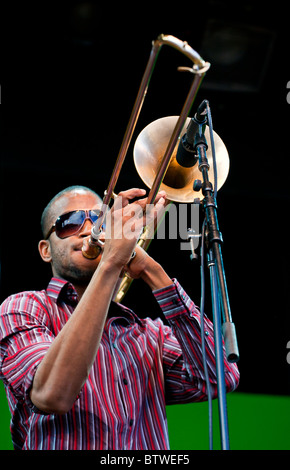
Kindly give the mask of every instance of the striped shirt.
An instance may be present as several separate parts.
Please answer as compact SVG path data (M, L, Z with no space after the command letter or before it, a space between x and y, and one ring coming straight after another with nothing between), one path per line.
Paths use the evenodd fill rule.
M207 396L202 360L200 317L198 309L175 279L170 287L153 292L167 321L138 318L133 311L120 304L112 303L108 315L99 349L90 373L71 410L64 415L46 414L36 408L31 401L29 395L36 369L56 336L72 314L78 301L76 292L71 284L53 277L46 290L24 292L11 296L2 303L0 314L0 378L4 383L11 415L11 432L14 449L47 450L93 450L97 449L146 450L169 449L169 441L166 416L166 405L206 400ZM212 396L217 397L217 386L214 351L213 326L209 319L205 318L205 325L207 360ZM228 363L224 358L226 388L228 392L236 389L239 379L237 365Z

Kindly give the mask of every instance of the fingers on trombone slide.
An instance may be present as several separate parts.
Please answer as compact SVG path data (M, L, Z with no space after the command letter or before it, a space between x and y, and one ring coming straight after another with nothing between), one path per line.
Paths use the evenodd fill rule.
M139 198L140 198L146 194L146 190L144 189L137 188L133 188L131 189L122 191L117 194L115 194L114 198L114 202L121 201L122 207L124 207L130 203L135 202L137 202Z

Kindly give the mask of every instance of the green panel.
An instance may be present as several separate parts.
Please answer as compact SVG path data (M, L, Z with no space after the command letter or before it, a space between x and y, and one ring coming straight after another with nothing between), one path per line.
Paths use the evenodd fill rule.
M290 397L280 396L249 394L235 392L227 395L227 401L230 450L290 450ZM171 450L205 450L209 449L208 414L208 402L192 404L168 406L167 411ZM214 399L213 404L213 447L217 450L221 449L218 410L218 402Z
M5 392L4 387L2 381L0 381L0 414L1 418L0 423L0 450L9 450L13 449L10 432L10 417L11 417Z

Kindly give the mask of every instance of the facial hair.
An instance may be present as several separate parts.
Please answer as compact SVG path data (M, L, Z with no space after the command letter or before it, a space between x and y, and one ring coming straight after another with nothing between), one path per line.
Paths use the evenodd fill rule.
M69 256L65 250L56 249L52 246L52 258L53 260L52 267L54 275L70 282L74 285L87 286L91 279L94 273L97 265L93 262L88 262L83 266L79 266L74 263L73 258Z

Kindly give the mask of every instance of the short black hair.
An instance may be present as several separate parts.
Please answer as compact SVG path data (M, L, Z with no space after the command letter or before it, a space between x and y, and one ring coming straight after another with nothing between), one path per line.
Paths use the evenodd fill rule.
M48 226L49 222L50 216L54 202L66 194L73 191L77 190L81 190L89 192L93 194L102 201L101 197L94 191L91 189L85 186L79 185L74 185L66 188L61 191L54 196L50 201L45 208L42 213L41 220L41 226L42 236L45 237L50 227Z

